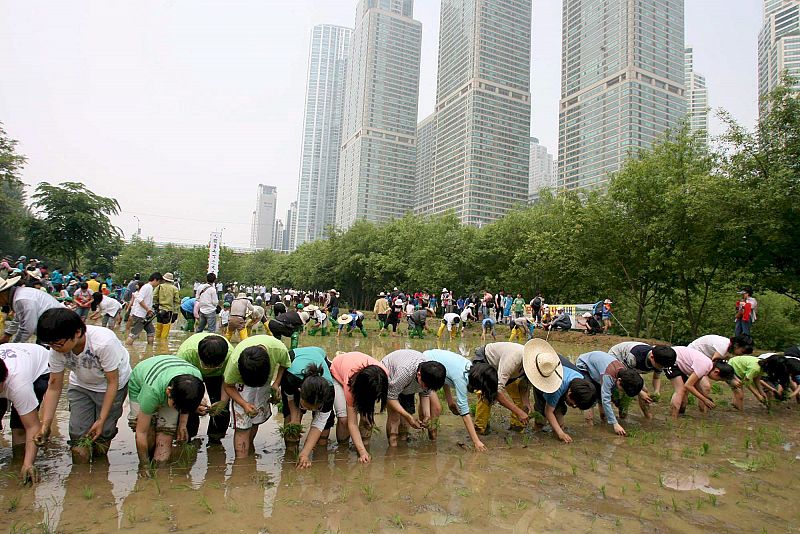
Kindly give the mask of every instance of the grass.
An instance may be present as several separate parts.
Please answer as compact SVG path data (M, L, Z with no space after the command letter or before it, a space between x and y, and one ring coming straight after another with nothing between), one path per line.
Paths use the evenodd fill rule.
M212 508L208 502L207 498L204 494L198 499L198 503L201 508L205 510L208 514L212 515L214 512Z
M172 463L181 468L189 468L196 457L197 447L191 443L186 442L179 445L177 459Z
M528 505L527 501L521 499L517 499L515 502L515 510L520 511L527 509Z
M84 486L82 492L83 497L87 500L91 500L93 499L95 494L93 488L89 486Z
M300 424L291 423L287 423L282 426L278 427L278 431L281 436L285 439L293 441L298 441L303 432L303 426Z
M18 509L20 497L17 495L18 496L13 496L9 498L7 510L9 513L14 512Z
M370 484L361 484L361 491L364 496L368 502L374 502L378 497L374 486Z
M392 525L399 529L404 530L405 526L400 515L396 513L394 515L390 517L390 521Z

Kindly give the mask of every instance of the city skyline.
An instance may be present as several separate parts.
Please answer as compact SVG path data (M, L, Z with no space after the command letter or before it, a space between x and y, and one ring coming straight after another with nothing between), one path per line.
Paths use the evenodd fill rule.
M136 231L135 215L141 219L143 233L162 241L203 243L211 230L225 228L226 244L248 246L253 187L259 182L280 184L279 212L283 213L296 191L309 37L314 24L352 25L353 1L305 1L243 4L238 12L176 2L155 11L127 5L55 5L44 12L31 5L0 1L7 16L0 24L11 53L0 58L3 70L14 73L0 89L0 119L30 161L23 175L26 183L80 179L99 194L118 197L120 189L134 191L141 184L158 183L159 196L133 194L122 197L122 214L113 220L129 235ZM711 0L687 5L686 41L694 46L697 69L708 77L711 107L724 106L749 127L756 116L756 57L763 2L740 1L732 11L728 2ZM557 84L560 56L560 12L553 2L533 5L532 132L548 147L555 147ZM414 16L423 22L423 48L418 119L426 118L434 108L439 2L418 2ZM131 25L107 26L108 18L129 20ZM719 133L719 121L711 114L711 133ZM705 24L725 16L726 25ZM93 53L103 41L105 54ZM273 43L281 43L282 54L276 54ZM178 196L184 200L177 204L165 200ZM55 40L62 44L55 49L48 44ZM213 135L203 135L210 125Z

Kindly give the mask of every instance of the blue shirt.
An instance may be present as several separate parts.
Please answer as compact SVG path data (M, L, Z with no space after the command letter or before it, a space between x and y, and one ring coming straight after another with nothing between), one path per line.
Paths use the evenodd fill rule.
M323 348L315 347L303 347L294 349L294 358L290 366L286 371L302 380L305 379L306 368L311 364L318 365L323 368L323 372L322 376L333 386L333 379L326 361L326 353Z
M462 417L470 414L470 409L467 396L468 376L468 372L471 367L471 361L456 353L450 351L437 349L432 349L423 353L427 361L435 361L441 363L446 368L446 375L445 384L455 389L456 403L459 413Z
M54 285L57 284L63 284L63 276L58 270L54 270L51 274L51 281Z
M181 305L181 309L185 310L186 311L192 313L194 309L194 305L196 300L195 298L189 298L187 297L182 300Z
M613 355L600 351L594 351L580 355L575 363L579 370L587 372L595 383L600 384L600 397L606 417L608 423L613 425L617 423L612 404L612 393L616 385L617 375L620 370L624 368L624 364L620 363Z
M488 317L484 319L483 318L482 325L485 329L486 328L494 327L496 321L490 317Z
M560 400L566 393L571 382L576 379L582 379L583 375L579 372L568 367L563 367L563 376L562 383L558 390L552 393L543 393L543 396L547 404L553 407L557 406Z

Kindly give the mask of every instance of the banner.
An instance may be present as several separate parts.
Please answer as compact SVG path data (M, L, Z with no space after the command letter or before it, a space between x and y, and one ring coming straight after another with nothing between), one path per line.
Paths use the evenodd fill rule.
M208 273L213 273L218 276L221 239L221 233L217 232L212 232L210 235L208 269Z

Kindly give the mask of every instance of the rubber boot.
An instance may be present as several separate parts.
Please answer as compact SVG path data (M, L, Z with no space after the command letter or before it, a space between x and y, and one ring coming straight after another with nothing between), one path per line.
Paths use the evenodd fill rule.
M309 328L308 335L312 336L316 336L317 332L320 329L315 328L311 327L313 328Z
M321 335L324 336L328 336L328 328L326 327L322 327Z
M367 338L368 336L366 328L363 325L362 327L361 325L360 330L364 338Z
M155 337L158 339L162 338L162 330L164 325L161 323L156 322L155 327Z
M168 339L171 328L171 324L167 323L169 324L162 324L161 338L164 339Z
M291 336L290 349L294 349L298 348L299 344L300 331L294 331Z
M441 338L441 337L444 332L446 328L446 324L444 323L442 323L439 328L437 334L437 338Z

